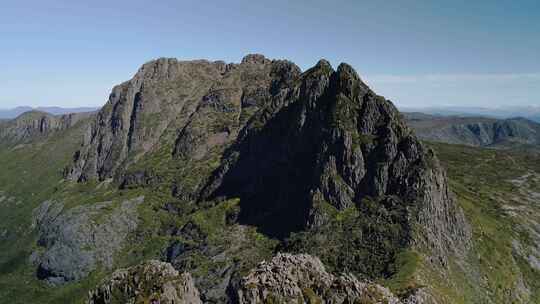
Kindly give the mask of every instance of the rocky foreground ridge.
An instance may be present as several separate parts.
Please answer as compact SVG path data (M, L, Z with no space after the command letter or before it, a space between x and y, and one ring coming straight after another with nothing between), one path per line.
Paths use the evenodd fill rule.
M396 297L387 289L377 284L368 282L362 282L350 274L342 275L337 277L327 272L324 266L318 258L307 255L279 254L270 261L261 263L241 280L239 288L232 291L236 296L230 302L241 304L274 303L293 303L297 304L328 303L338 304L345 303L382 304L409 304L434 303L432 299L420 290L403 300ZM146 303L152 300L156 300L163 304L193 304L202 303L197 290L190 275L186 273L181 274L173 268L170 264L153 260L131 268L118 270L98 288L90 292L88 304L133 303Z
M108 280L104 282L97 288L89 293L89 297L88 304L134 303L150 303L151 300L156 300L163 304L202 304L198 291L189 273L180 273L169 264L155 260L151 260L137 266L127 269L120 269L115 271Z

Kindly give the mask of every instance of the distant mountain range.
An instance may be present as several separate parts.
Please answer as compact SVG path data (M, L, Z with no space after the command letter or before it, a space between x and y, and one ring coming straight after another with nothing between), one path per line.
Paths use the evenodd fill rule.
M521 117L540 122L540 106L509 106L507 107L494 108L472 107L399 107L400 112L419 112L432 115L453 116L482 116L503 119Z
M410 127L414 129L417 136L424 140L466 145L502 148L518 148L528 146L540 146L540 124L528 119L522 117L503 119L499 119L490 117L470 116L453 116L433 115L416 112L410 113L403 113L407 123Z
M99 107L83 107L71 108L53 107L55 106L47 107L38 107L34 108L29 106L22 106L9 109L0 109L0 119L10 119L15 118L22 114L33 110L36 111L44 112L55 115L60 115L72 113L91 112L99 110Z

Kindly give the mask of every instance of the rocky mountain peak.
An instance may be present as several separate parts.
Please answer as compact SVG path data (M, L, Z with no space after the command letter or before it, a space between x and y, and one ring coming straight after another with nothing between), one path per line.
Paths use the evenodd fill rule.
M271 62L271 61L261 54L249 54L245 56L244 56L241 62L243 64L267 64Z
M224 197L240 197L242 206L240 218L246 223L259 226L264 231L274 236L287 235L292 231L324 226L330 219L325 205L341 211L351 207L365 209L368 199L387 211L402 213L399 217L412 219L401 223L401 236L394 240L404 246L414 243L437 249L438 255L445 256L446 250L463 249L469 232L465 220L448 193L444 173L437 163L435 156L424 147L404 124L392 103L377 95L364 84L351 66L342 63L335 72L331 66L322 61L313 68L300 75L294 86L285 88L287 95L281 107L255 114L226 154L221 166L211 178L200 200ZM415 222L425 222L417 232ZM427 210L439 210L440 218Z
M364 83L361 80L359 76L355 70L349 65L345 63L341 63L338 67L336 72L337 74L336 76L338 80L338 88L342 91L347 95L353 96L354 95L362 95L367 93L371 91L369 87Z
M81 159L77 160L66 176L74 180L101 179L121 175L121 169L125 165L159 146L160 138L167 130L174 129L180 130L194 119L209 120L199 115L209 111L219 115L245 120L258 108L266 102L271 92L288 83L300 73L300 69L290 62L277 60L271 61L260 55L247 55L242 64L225 64L221 62L210 62L205 60L181 61L174 59L163 58L152 61L143 65L131 80L113 88L108 102L98 114L94 122L89 127L86 140L80 153ZM183 142L180 137L176 141Z
M315 67L322 67L330 69L333 69L330 62L325 59L321 59L316 63Z
M297 248L319 248L313 244L326 229L335 230L341 237L349 233L335 228L337 214L354 210L350 225L360 232L351 236L360 248L368 246L381 255L365 254L368 259L354 265L370 265L370 275L379 277L391 274L389 266L400 251L413 247L430 252L433 261L446 266L449 254L465 254L470 236L467 221L449 193L445 175L434 154L424 147L409 128L403 123L397 110L391 102L373 92L361 79L351 66L343 63L335 71L325 59L303 73L295 64L284 60L270 60L261 55L248 55L238 64L202 61L180 61L173 59L160 59L144 65L132 80L114 88L109 101L89 127L85 141L65 177L77 181L114 179L120 187L144 187L167 180L173 196L185 203L201 207L214 205L226 199L240 198L238 223L255 226L264 234L282 240L287 238L294 232L306 232L309 236L290 246ZM167 169L141 164L142 160L158 153L167 159ZM354 271L361 272L369 270L353 265ZM371 231L374 223L378 223L376 232ZM322 255L323 261L331 257Z

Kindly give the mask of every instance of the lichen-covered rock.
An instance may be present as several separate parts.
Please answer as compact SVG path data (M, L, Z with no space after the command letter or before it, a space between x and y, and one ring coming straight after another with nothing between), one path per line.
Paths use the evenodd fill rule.
M88 304L105 304L120 303L124 304L147 303L153 300L159 301L160 304L198 304L202 303L197 290L189 273L180 273L169 264L155 260L151 260L127 269L120 269L115 271L111 277L94 290L90 291L89 295Z
M237 303L242 304L273 303L330 303L334 304L349 303L380 303L390 304L413 303L425 303L418 298L411 298L403 301L393 295L388 289L374 283L360 281L350 274L335 276L327 272L324 266L318 258L306 255L279 254L269 262L263 262L241 280L237 293Z
M43 203L34 211L33 226L38 230L38 249L31 255L31 262L37 266L37 274L39 278L55 284L79 280L86 276L99 265L108 268L112 267L114 254L121 248L127 235L137 227L138 219L136 208L144 200L143 196L133 199L124 201L118 204L111 202L98 203L88 206L81 206L68 209L60 202L48 200Z

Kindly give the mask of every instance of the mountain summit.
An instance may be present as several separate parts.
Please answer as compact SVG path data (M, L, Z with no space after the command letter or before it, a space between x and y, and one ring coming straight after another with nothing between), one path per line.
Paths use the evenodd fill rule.
M66 178L79 183L108 181L122 189L166 189L181 205L196 209L214 208L233 199L239 199L238 212L230 219L234 223L255 227L266 236L281 240L285 250L315 253L326 263L334 262L335 270L347 270L373 278L386 277L394 273L393 263L400 252L411 249L427 252L430 261L439 267L446 267L450 256L465 256L470 240L468 224L449 192L445 174L433 152L422 145L410 129L405 126L393 104L375 93L363 82L351 66L343 63L336 70L324 59L303 73L294 63L283 60L270 60L261 55L247 55L239 65L201 60L185 61L163 58L144 64L132 79L114 88L107 103L88 126L81 149L75 153L73 164L66 171ZM206 237L195 224L189 223L175 232L180 236L196 236L193 241L200 242ZM186 257L185 251L172 246L168 258L174 265L184 265ZM335 221L344 212L349 214L345 226ZM343 253L347 246L355 246L354 252ZM343 239L335 248L328 248L334 241ZM320 242L328 237L335 238L326 244ZM225 287L232 278L228 277L221 285ZM205 245L191 250L208 250ZM208 282L210 290L217 288Z

